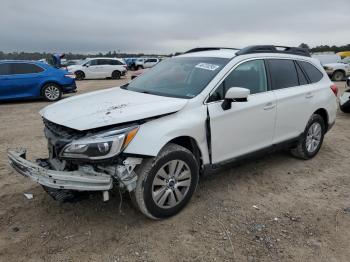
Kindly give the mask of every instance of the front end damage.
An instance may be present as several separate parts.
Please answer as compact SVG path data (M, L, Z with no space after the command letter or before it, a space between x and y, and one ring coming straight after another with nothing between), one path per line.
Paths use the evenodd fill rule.
M8 150L8 157L11 165L17 172L30 179L49 189L67 191L101 191L105 202L109 199L109 192L114 186L130 192L135 189L137 181L137 176L133 169L142 162L142 158L118 155L105 159L99 159L98 161L75 158L70 159L60 157L62 151L66 146L87 136L91 138L91 134L84 133L66 128L44 120L45 126L45 135L48 141L49 157L46 159L38 159L35 163L31 162L26 159L26 149L22 149Z

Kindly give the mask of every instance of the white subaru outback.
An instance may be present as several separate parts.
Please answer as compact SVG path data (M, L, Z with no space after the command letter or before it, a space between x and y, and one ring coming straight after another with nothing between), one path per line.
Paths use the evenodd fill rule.
M154 219L166 218L177 213L186 206L194 192L201 175L228 163L250 156L281 148L289 148L294 156L304 159L315 157L321 147L324 136L335 122L337 106L336 97L337 90L318 61L310 57L307 51L299 48L266 46L252 46L240 50L225 48L196 48L182 55L167 59L126 85L116 88L94 92L66 99L44 108L40 113L44 122L49 154L47 159L41 159L34 163L26 160L26 149L8 150L11 165L20 173L39 183L55 200L68 200L83 191L101 191L104 199L109 200L109 191L114 187L130 192L135 204L143 214Z

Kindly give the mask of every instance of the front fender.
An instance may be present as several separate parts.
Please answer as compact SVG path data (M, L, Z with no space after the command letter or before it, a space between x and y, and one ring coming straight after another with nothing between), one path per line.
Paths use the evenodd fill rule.
M209 158L205 127L205 123L207 115L205 106L195 108L178 111L179 112L142 124L136 136L124 151L124 153L152 156L157 156L161 149L170 141L176 138L184 136L193 138L196 142L202 156L204 164L209 163Z

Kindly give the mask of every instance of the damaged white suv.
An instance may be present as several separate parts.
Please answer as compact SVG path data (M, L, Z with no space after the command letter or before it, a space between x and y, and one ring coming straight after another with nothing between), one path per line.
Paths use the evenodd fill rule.
M26 160L26 149L9 150L8 155L12 166L20 173L40 183L50 195L59 200L65 200L82 191L101 191L105 201L110 197L108 193L114 186L130 192L136 206L147 216L156 220L176 214L188 203L196 188L200 175L228 163L259 153L265 153L280 147L289 148L296 157L307 159L314 157L320 149L325 133L334 125L337 107L336 98L337 90L318 61L309 57L308 52L300 48L265 46L252 46L240 50L225 48L196 48L182 55L167 59L126 85L120 87L90 93L65 99L43 109L40 113L43 118L48 146L49 156L34 163Z

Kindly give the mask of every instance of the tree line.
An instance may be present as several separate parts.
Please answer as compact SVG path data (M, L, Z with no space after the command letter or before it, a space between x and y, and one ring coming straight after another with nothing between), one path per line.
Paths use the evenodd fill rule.
M50 60L52 56L55 53L46 52L40 53L42 52L8 52L8 53L0 51L0 60L34 60L45 59ZM88 57L116 57L120 58L131 57L139 57L146 56L145 54L141 53L134 54L124 53L118 53L115 51L108 51L110 52L102 53L102 52L95 54L86 54L72 53L70 52L65 54L64 58L68 60L79 59L84 59ZM147 54L147 56L157 56L159 55L153 54Z
M322 45L311 48L306 44L304 43L300 44L299 47L301 47L309 49L312 53L321 52L332 52L336 53L344 51L350 51L350 44L345 45L341 46L337 46L333 45L333 46L326 45Z
M0 60L34 60L45 59L50 60L53 53L47 52L8 52L8 53L0 51ZM130 57L141 57L146 55L142 53L121 53L114 51L110 51L102 54L102 52L95 54L84 54L74 53L68 52L70 53L65 53L65 58L69 60L76 59L83 59L87 57L117 57L121 58ZM335 52L335 53L343 51L350 51L350 44L345 45L341 46L336 46L322 45L310 48L308 44L303 43L298 46L309 49L311 53L318 52ZM159 54L147 54L147 56L159 56ZM179 52L172 54L168 55L180 54Z

